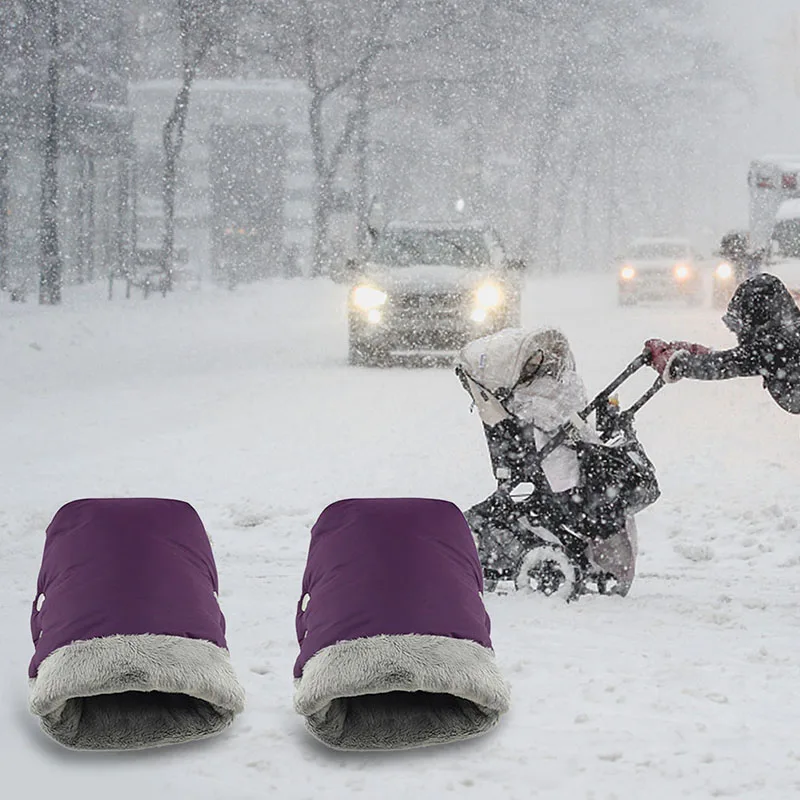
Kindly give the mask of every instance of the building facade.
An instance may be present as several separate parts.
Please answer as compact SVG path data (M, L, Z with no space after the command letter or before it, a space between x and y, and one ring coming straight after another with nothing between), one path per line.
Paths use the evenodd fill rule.
M309 94L303 83L287 80L199 80L192 85L184 142L179 161L176 202L176 251L184 253L192 268L201 275L221 283L235 283L267 277L306 274L310 271L314 193L314 179L308 120ZM136 242L139 249L159 248L164 227L163 180L164 156L162 132L180 87L177 81L154 80L130 85L128 98L133 115L136 158Z

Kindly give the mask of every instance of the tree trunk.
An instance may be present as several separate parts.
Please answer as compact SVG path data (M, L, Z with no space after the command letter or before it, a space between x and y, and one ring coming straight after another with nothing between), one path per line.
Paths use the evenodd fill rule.
M88 282L93 282L95 275L95 267L94 252L96 227L95 222L96 171L94 157L90 155L87 162L86 211L86 276Z
M132 170L130 153L126 149L125 153L119 157L117 163L119 192L118 192L116 244L117 258L117 271L127 279L130 275L132 263L131 214L131 190Z
M618 225L620 213L619 195L617 189L618 172L616 168L617 156L617 141L609 125L608 132L608 140L607 191L606 205L607 213L607 243L605 260L610 260L618 248Z
M369 205L368 156L369 138L368 134L369 118L369 96L368 71L365 64L358 73L355 143L355 193L354 202L356 217L356 242L357 254L359 258L364 258L369 248L371 241L369 229Z
M194 77L193 72L184 70L183 82L174 103L173 109L164 126L162 136L165 156L162 194L164 209L164 235L162 244L160 268L163 274L164 289L169 292L173 287L175 231L175 211L177 180L177 166L183 143L191 85Z
M83 284L86 280L87 242L87 155L81 151L78 155L78 181L75 196L75 214L77 222L76 253L76 279L79 284Z
M313 235L311 275L317 277L324 273L326 265L326 244L327 240L332 189L327 166L325 152L325 143L322 122L322 95L313 95L309 107L309 120L313 158L317 188L317 195L313 218Z
M164 171L162 181L162 194L165 221L160 264L162 272L162 291L165 293L173 289L174 271L175 220L178 161L183 147L185 129L188 116L190 93L198 69L211 45L211 34L206 32L193 49L193 38L192 19L188 7L184 2L181 6L179 29L182 55L182 82L174 103L173 108L162 129L162 139L165 156Z
M63 268L60 253L57 221L59 136L58 131L58 63L59 34L58 15L59 11L58 0L48 0L48 42L49 48L45 108L45 135L43 147L43 161L41 181L40 230L40 267L39 304L55 305L60 303L63 275Z
M593 265L597 256L597 249L592 245L590 203L594 192L593 167L590 150L586 148L582 162L583 178L579 212L580 218L579 226L581 235L581 259L586 268L596 269Z
M10 167L10 150L7 136L0 136L0 291L6 291L10 288L9 284L8 263L8 226L10 193L9 189L8 178Z

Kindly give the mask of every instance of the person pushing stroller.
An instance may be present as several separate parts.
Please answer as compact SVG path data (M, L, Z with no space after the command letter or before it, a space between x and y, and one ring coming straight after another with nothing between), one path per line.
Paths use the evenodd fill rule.
M788 289L775 275L760 273L741 283L735 292L722 319L724 323L737 337L737 347L720 351L713 351L704 345L682 341L646 340L644 347L652 368L656 370L666 383L673 383L683 378L702 380L716 380L740 377L762 376L764 387L781 408L792 414L800 414L800 311Z
M751 277L761 272L767 254L765 249L750 250L747 233L740 231L733 231L722 238L719 250L719 255L728 260L733 270L737 284L741 283Z

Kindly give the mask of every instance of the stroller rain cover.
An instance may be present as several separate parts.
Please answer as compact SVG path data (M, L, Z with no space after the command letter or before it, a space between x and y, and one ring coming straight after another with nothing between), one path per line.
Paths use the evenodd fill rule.
M513 419L531 439L531 446L540 450L564 423L572 423L577 441L596 445L602 441L594 427L576 416L589 403L585 385L577 372L575 360L567 337L556 328L533 329L509 328L469 343L461 351L457 364L465 378L476 408L486 428L492 429L505 419ZM626 515L624 527L602 540L594 540L589 544L588 557L615 578L623 594L629 589L634 577L638 546L635 522L632 513ZM553 450L540 465L553 493L569 491L579 485L582 478L579 458L574 444L566 442Z

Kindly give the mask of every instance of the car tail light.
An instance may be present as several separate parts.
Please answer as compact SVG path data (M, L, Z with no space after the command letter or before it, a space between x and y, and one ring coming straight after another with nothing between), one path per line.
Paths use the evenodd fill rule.
M797 189L798 182L796 173L783 173L781 183L783 189L793 191Z

